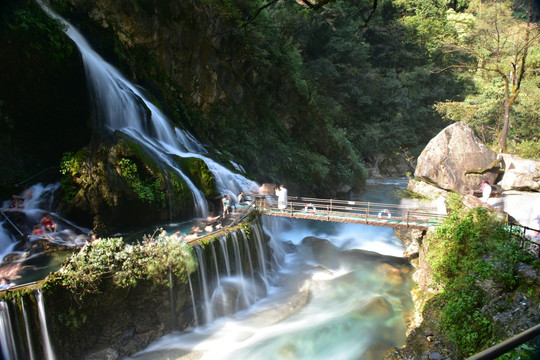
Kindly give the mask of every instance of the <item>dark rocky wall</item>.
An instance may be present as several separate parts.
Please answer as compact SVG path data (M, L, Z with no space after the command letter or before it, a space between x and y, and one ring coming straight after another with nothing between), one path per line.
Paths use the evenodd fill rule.
M83 66L78 51L63 34L57 25L48 18L34 1L29 0L21 1L8 0L0 2L0 57L1 61L0 74L0 198L4 199L20 189L13 186L42 171L40 180L56 180L58 176L58 164L63 152L67 150L77 150L90 139L90 125L88 97Z

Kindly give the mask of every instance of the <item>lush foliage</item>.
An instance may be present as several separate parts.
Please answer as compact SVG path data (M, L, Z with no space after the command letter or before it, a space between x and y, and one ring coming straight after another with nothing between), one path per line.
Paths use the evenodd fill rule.
M463 355L470 355L483 349L493 338L491 320L480 310L488 300L481 285L487 281L492 281L509 292L520 285L521 278L517 270L519 262L534 263L534 257L521 249L519 239L509 231L506 225L484 208L477 208L467 211L463 209L457 195L451 202L450 206L452 210L450 214L427 241L429 248L427 259L433 270L436 281L442 290L437 299L440 310L440 325L452 342L459 348Z
M67 152L63 154L60 164L60 168L59 170L62 177L60 181L64 195L64 201L70 203L74 198L78 190L78 188L74 179L80 172L83 160L84 151L80 151L75 154L71 152Z
M157 230L155 234L145 237L141 243L131 244L125 244L121 238L115 238L99 239L87 245L79 252L74 253L63 266L61 270L51 276L54 282L58 282L76 296L81 301L86 295L100 293L104 282L111 278L115 285L121 288L134 287L140 280L151 280L153 284L158 285L167 284L169 280L169 270L178 280L187 281L187 275L195 270L196 260L192 253L192 248L182 240L173 235L169 237L165 231Z
M538 87L538 71L540 63L540 33L535 22L538 18L538 8L528 8L534 2L522 1L483 1L475 0L463 11L456 12L452 10L447 12L448 30L439 42L447 54L452 54L450 66L456 74L471 77L475 86L463 93L464 97L457 101L446 101L437 103L436 108L443 117L456 121L465 121L474 127L484 141L498 150L504 123L508 113L508 141L520 142L525 141L537 143L540 130L539 113L540 91ZM507 151L526 157L538 158L538 152L532 154L525 148L509 146Z
M129 188L142 200L148 203L155 203L160 204L163 208L165 205L165 194L161 190L162 184L159 178L153 179L149 179L143 178L141 174L138 170L137 164L136 164L131 160L127 158L122 158L118 163L119 172L121 176L126 182Z

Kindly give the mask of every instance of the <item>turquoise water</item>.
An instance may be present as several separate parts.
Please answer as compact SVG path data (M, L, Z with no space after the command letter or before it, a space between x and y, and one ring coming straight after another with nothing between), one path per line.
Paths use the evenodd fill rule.
M279 264L268 280L268 295L249 308L233 315L223 317L203 326L180 333L172 333L159 339L130 359L169 359L173 358L236 359L382 359L389 348L404 346L408 320L413 306L410 293L412 268L401 256L404 246L389 228L350 224L342 224L271 217L263 217L264 229L272 238L270 245ZM388 196L403 183L398 181L378 186L379 194L366 194L376 200L359 200L393 202L399 201Z

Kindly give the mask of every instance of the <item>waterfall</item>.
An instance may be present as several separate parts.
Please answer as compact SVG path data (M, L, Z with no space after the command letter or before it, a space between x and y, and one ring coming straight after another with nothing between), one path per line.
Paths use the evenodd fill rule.
M27 312L25 306L24 302L24 298L22 295L20 298L21 305L21 309L23 316L27 344L28 348L28 352L29 360L31 360L35 359L35 358L32 339L30 326Z
M208 278L206 274L206 263L204 259L204 253L202 247L196 244L195 249L197 256L198 262L199 284L202 295L203 309L205 317L205 322L209 322L213 320L213 316L210 299L208 282Z
M195 326L197 327L199 326L199 322L196 307L196 303L194 294L193 287L191 279L191 274L188 273L188 280L189 286L192 302L193 311L194 315Z
M215 272L216 270L217 277L216 275L217 281L217 285L218 287L221 286L220 278L221 278L218 264L216 251L215 250L215 243L213 240L210 245L211 245L212 256L214 260Z
M198 262L198 289L200 306L203 310L204 318L204 325L220 317L233 314L252 305L258 300L266 295L268 290L267 281L262 275L263 271L259 274L255 273L249 245L245 232L241 230L237 232L232 232L227 235L220 236L204 248L199 244L194 247ZM260 238L255 248L258 254L264 246ZM193 302L198 301L193 295L193 287L189 278ZM221 251L215 249L218 244ZM197 306L194 305L195 314ZM266 261L260 261L262 265Z
M265 247L263 241L263 237L261 227L256 224L252 226L252 230L254 235L255 241L255 245L257 250L256 252L259 258L259 263L260 269L263 279L267 279L267 271L266 256Z
M36 299L38 307L39 320L41 329L44 351L46 360L54 360L55 357L49 335L48 330L44 303L43 296L39 289L36 293Z
M196 217L206 217L208 213L208 208L203 194L192 182L175 164L174 158L178 156L185 158L191 157L202 159L206 164L214 177L218 191L223 194L228 194L234 198L241 191L246 191L258 189L258 185L254 182L239 174L233 172L206 156L207 150L192 135L185 131L174 127L162 112L145 97L139 89L97 54L83 37L72 25L48 8L43 2L38 0L44 11L64 25L66 34L75 42L82 56L93 102L94 112L103 125L111 131L120 131L128 135L138 142L158 159L176 171L187 183L193 195Z
M231 275L231 270L228 252L227 246L226 239L225 237L219 237L219 241L221 246L223 259L223 260L225 264L227 277Z
M2 352L3 359L17 359L18 357L14 334L10 315L8 303L3 300L0 303L0 341Z
M252 263L251 253L248 241L244 231L241 229L242 236L244 245L248 259L251 276L252 277L254 276L253 261Z

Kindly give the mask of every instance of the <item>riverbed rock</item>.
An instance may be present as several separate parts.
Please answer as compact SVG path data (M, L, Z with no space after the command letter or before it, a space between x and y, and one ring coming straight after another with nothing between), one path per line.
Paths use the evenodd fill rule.
M391 284L393 286L401 286L404 280L400 270L396 267L386 263L383 263L377 266L377 271L380 275L381 279L383 279L385 283Z
M529 159L524 159L514 155L506 154L500 154L500 158L502 158L504 166L504 175L500 183L502 190L534 191L536 192L540 191L540 161Z
M455 191L466 194L478 188L484 178L489 179L493 185L499 174L499 168L497 154L488 148L474 133L471 127L461 121L447 127L430 141L419 157L415 173L416 178L428 183L433 184L442 189Z
M394 310L392 306L388 301L388 300L381 296L377 296L369 300L367 304L363 304L358 308L357 312L359 315L372 317L382 319L388 319L394 315Z

